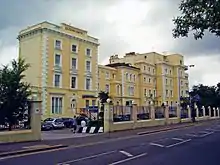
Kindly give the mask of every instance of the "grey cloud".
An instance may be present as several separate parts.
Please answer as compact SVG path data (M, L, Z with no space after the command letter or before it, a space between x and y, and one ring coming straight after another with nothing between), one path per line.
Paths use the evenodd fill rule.
M20 27L24 25L32 23L36 21L39 21L45 18L47 18L50 13L50 5L54 4L53 3L52 1L38 0L37 1L33 0L29 0L27 1L23 0L19 1L15 0L8 0L4 1L0 1L0 20L1 22L0 26L0 30L5 29L9 27Z
M191 55L192 56L199 56L208 55L212 55L220 53L220 48L219 46L220 38L218 38L215 36L207 33L202 40L194 40L193 36L191 35L187 38L176 39L176 47L173 49L175 50L182 53L187 56Z

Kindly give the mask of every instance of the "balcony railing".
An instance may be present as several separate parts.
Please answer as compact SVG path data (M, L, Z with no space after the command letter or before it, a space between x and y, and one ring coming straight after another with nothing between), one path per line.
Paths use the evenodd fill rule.
M78 70L77 69L73 67L73 68L70 69L70 73L73 74L78 74Z

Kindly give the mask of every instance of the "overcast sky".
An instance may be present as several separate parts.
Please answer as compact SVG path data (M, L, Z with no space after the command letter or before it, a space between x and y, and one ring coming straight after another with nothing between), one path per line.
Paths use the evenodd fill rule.
M16 39L19 30L26 27L46 20L57 24L64 22L83 29L88 30L91 35L100 39L99 63L104 64L108 63L108 57L113 54L118 54L121 56L127 52L134 51L140 53L155 51L160 53L165 52L180 53L184 55L186 65L194 64L196 68L191 68L189 72L190 76L190 86L200 83L210 85L214 85L220 81L220 54L220 39L208 34L203 40L195 41L192 37L181 39L172 39L172 18L178 14L178 8L179 0L36 0L0 0L0 63L6 64L18 56L18 43Z

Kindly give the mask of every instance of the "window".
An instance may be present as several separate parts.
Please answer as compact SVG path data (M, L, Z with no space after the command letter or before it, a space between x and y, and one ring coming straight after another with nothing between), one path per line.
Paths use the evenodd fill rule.
M56 87L60 87L61 85L60 81L61 77L61 75L59 74L55 74L54 77L54 86Z
M172 75L172 71L170 69L170 75Z
M183 85L183 81L181 81L181 87Z
M75 89L76 87L76 77L71 77L71 88Z
M132 81L132 74L130 74L130 81Z
M57 49L61 49L61 41L60 40L56 40L55 43L55 48Z
M166 78L165 82L166 80L165 84L166 82L166 86L168 84L168 80Z
M144 66L144 70L146 70L146 66Z
M95 106L96 104L96 100L92 100L92 106Z
M166 90L166 97L168 97L168 90Z
M130 87L132 86L128 87L128 91L130 96L133 96L134 94L134 87Z
M89 103L90 105L89 100L85 100L85 106L88 107L89 107Z
M170 96L173 97L173 92L174 91L170 90Z
M155 73L155 69L153 69L153 75Z
M144 82L146 82L146 77L144 77Z
M56 66L60 66L61 64L61 55L59 54L55 54L55 64Z
M154 97L156 97L156 90L152 91L154 92Z
M100 87L99 83L98 82L98 91Z
M151 95L151 90L149 90L149 98Z
M150 84L151 82L151 78L150 77L148 81L149 81Z
M181 96L183 96L183 91L181 91Z
M167 74L167 69L165 69L165 73Z
M149 66L148 69L149 73L151 69Z
M120 85L117 85L117 90L116 88L117 94L118 95L120 95Z
M76 58L72 58L72 62L71 63L72 69L77 69L77 59Z
M91 72L91 62L90 61L86 61L86 70L87 72Z
M61 97L52 97L51 106L52 110L52 114L62 114L63 100L63 98Z
M172 87L172 80L170 80L170 84Z
M128 73L126 73L126 80L128 80Z
M71 47L71 51L75 53L77 53L77 45L74 45L74 43Z
M144 96L147 96L147 89L144 89Z
M86 54L87 56L91 56L91 49L87 48L86 50Z
M91 85L91 79L90 78L86 78L86 90L90 90L91 86L90 83Z
M106 84L105 88L107 88L104 90L107 90L105 91L109 93L110 90L108 89L110 88L109 84Z
M136 77L137 76L133 75L134 83L136 81Z
M106 72L106 79L109 79L110 77L110 76L109 72Z

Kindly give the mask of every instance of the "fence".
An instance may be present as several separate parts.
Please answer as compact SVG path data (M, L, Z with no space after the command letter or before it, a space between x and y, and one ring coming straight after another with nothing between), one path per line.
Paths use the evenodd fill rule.
M185 119L189 117L188 114L188 109L184 108L181 108L181 118Z
M130 106L125 106L115 105L117 106L113 106L113 121L115 122L130 121L131 121L132 107Z
M164 108L160 106L156 106L155 109L155 119L158 119L165 118L165 108Z
M177 107L170 106L169 109L169 118L177 117Z
M137 106L137 120L147 120L151 119L151 111L150 106Z

